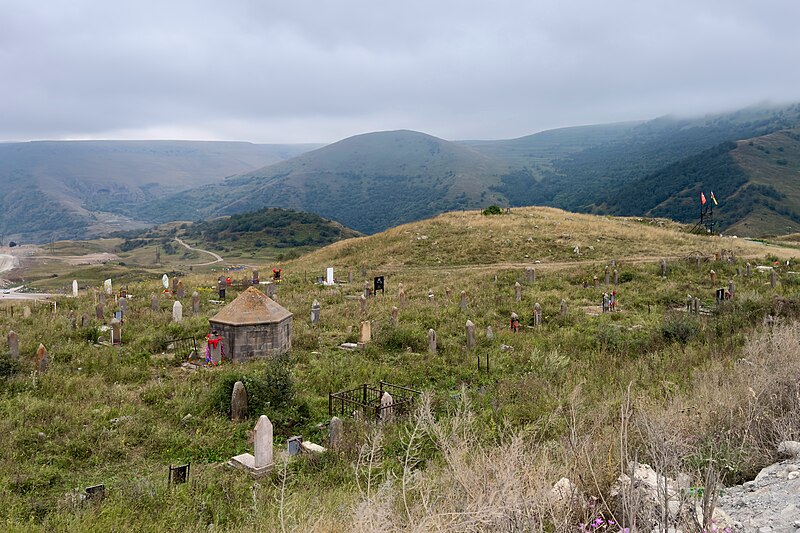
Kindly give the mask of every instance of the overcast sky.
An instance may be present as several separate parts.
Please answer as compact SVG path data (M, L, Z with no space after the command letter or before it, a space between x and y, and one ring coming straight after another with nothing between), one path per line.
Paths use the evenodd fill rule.
M331 142L350 135L378 130L414 129L449 139L505 139L563 126L652 118L666 113L695 114L731 109L765 101L800 102L800 1L677 0L602 1L598 0L437 1L263 0L135 0L0 0L0 139L202 139L265 142Z

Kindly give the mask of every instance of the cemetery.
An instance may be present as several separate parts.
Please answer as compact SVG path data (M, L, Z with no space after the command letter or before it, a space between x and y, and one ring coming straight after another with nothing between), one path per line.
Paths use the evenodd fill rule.
M800 430L792 371L799 369L800 274L793 273L795 249L770 247L741 240L700 237L630 219L611 220L548 209L521 208L492 220L475 212L453 213L365 238L346 240L281 265L280 284L260 280L257 271L229 284L217 269L148 273L120 282L113 277L73 284L71 277L53 303L0 302L0 406L6 445L0 455L1 503L9 523L51 530L111 529L124 517L144 529L306 530L341 531L381 529L522 530L572 531L595 518L632 517L613 493L634 457L673 479L686 475L690 486L743 484L774 459L774 445Z

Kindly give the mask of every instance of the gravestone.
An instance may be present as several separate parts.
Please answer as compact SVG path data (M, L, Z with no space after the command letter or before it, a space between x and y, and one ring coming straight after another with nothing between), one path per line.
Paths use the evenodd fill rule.
M110 321L111 343L113 345L121 345L121 328L122 324L116 317Z
M342 420L335 416L331 420L329 426L329 446L333 451L338 451L342 448L343 430L343 425Z
M730 299L734 299L735 289L734 281L730 279L728 287L728 291L730 296Z
M81 325L84 329L90 325L90 318L88 313L83 313L81 319Z
M152 311L156 311L159 309L159 305L158 298L156 295L151 295L150 303L150 307Z
M273 426L267 415L261 415L255 427L254 436L254 455L247 453L233 457L229 463L233 466L244 469L255 476L261 476L269 472L273 466Z
M361 276L362 278L366 278L368 273L366 265L362 265L361 268Z
M606 286L610 284L610 270L608 265L606 265L604 269L604 282Z
M398 325L399 319L399 311L398 307L394 306L393 306L391 310L391 319L392 325L396 327Z
M362 296L366 297L367 299L370 295L370 286L369 281L365 280L363 286Z
M188 480L190 469L190 463L186 463L188 464L175 466L170 465L168 475L168 485L173 486L171 485L185 484Z
M178 286L179 280L177 277L173 277L172 282L172 291L173 293L177 293Z
M599 286L599 279L597 276L593 276L593 286L596 290Z
M320 320L321 310L321 306L319 302L315 299L312 304L311 309L311 324L318 324Z
M180 301L175 301L173 305L173 309L172 314L173 321L178 323L182 322L182 305Z
M162 277L162 283L164 290L170 289L169 288L170 285L169 280L167 274L164 274Z
M348 283L353 283L353 273L352 268L348 268Z
M385 391L381 398L381 417L380 417L383 422L392 422L394 418L393 405L394 401L391 395L388 391Z
M248 414L248 401L246 388L241 381L237 381L234 385L231 397L231 421L241 421L246 419Z
M450 287L446 287L445 290L445 295L448 301L450 300L451 294L451 289Z
M616 269L617 264L616 263L616 259L612 259L611 265L612 269Z
M662 259L660 262L661 272L661 276L662 278L666 278L667 274L667 263L665 259Z
M770 284L772 288L776 288L777 279L777 275L775 269L771 270L770 279Z
M737 267L737 275L738 277L742 277L742 268L739 264Z
M301 450L302 446L302 436L292 436L287 439L287 455L291 457L299 454Z
M193 315L198 315L200 312L200 300L199 293L195 291L194 291L192 295L192 309Z
M696 266L696 270L699 271L700 269L701 259L699 254L696 254L695 259Z
M476 346L475 324L471 320L467 320L466 325L466 342L467 350L471 350Z
M607 313L609 310L609 295L605 292L602 296L602 304L601 302L602 313Z
M529 283L535 283L536 279L536 272L534 268L530 267L526 269L526 278Z
M716 272L712 269L710 272L710 278L712 285L716 283L717 277Z
M517 333L519 329L520 324L518 315L512 311L511 315L510 324L510 328L512 332Z
M541 306L538 302L534 304L533 317L533 325L539 327L542 323L542 311Z
M406 306L406 295L405 290L401 288L399 292L399 303L401 308Z
M104 305L102 302L97 304L95 309L96 313L96 318L99 319L103 319L104 315Z
M360 306L360 310L362 315L366 315L368 312L368 301L366 297L365 297L363 293L359 298Z
M260 283L260 275L258 270L253 270L252 273L252 284L255 285L259 285Z
M49 364L49 356L47 351L44 345L41 342L36 353L36 368L39 373L43 373L47 371Z
M118 302L120 310L124 313L127 313L127 298L123 297L124 298L120 298Z
M699 314L700 304L700 300L697 296L696 298L695 296L693 304L694 310L694 314Z
M112 288L112 283L111 279L106 279L104 282L104 291L107 295L111 295L113 291Z
M19 359L19 344L18 337L17 333L13 331L9 331L7 339L8 339L9 358L13 359Z
M398 283L398 297L399 299L400 295L404 288L404 286L402 282Z
M73 280L72 285L72 293L73 297L77 297L78 295L78 284L76 280Z
M104 292L100 292L99 295L99 303L103 305L107 304L106 303L106 295Z
M619 274L617 269L615 268L613 271L613 282L615 286L619 284Z
M185 297L185 289L182 281L181 279L178 283L177 288L177 292L176 290L177 297L181 299Z
M516 282L514 287L515 289L515 301L521 301L522 297L522 288L519 282Z
M365 344L371 342L371 324L369 320L360 322L359 339L359 343Z
M568 313L568 307L567 302L563 299L562 299L560 308L560 312L562 317L567 315Z
M748 262L747 264L746 262L745 275L748 277L750 277L751 273L751 264Z
M460 294L460 307L462 311L466 311L468 307L467 296L466 292L463 289Z
M433 291L430 287L428 290L428 300L429 302L433 302L435 298L434 292Z
M373 278L373 295L376 295L379 291L383 296L385 293L385 276L378 276Z
M77 319L76 314L74 310L72 310L69 315L69 319L71 327L72 331L73 330L77 329Z
M429 328L427 337L428 339L428 352L432 354L437 354L437 338L435 330Z
M493 330L491 326L487 326L486 332L486 336L488 340L493 340L494 338Z
M24 306L23 309L23 318L30 318L32 313L30 307L28 306Z
M277 286L275 283L268 283L266 286L266 293L269 298L274 299L275 299ZM225 298L224 289L220 298L224 300Z

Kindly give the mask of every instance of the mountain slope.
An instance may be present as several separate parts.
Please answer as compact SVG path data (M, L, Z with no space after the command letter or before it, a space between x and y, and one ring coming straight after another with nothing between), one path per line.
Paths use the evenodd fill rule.
M222 180L226 176L240 173L289 158L317 145L259 145L235 142L153 141L41 141L36 142L0 144L0 185L4 192L0 217L0 233L28 240L46 240L51 238L82 237L115 228L136 226L136 205L156 196L166 195L200 185Z

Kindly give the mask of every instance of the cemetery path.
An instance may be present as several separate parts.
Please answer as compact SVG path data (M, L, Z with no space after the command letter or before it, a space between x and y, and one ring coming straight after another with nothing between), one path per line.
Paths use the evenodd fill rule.
M180 239L176 237L175 240L184 247L189 250L200 252L210 255L214 257L214 261L198 264L192 266L206 266L225 261L221 256L213 252L197 248L192 247Z

